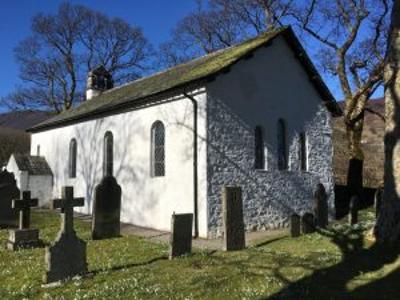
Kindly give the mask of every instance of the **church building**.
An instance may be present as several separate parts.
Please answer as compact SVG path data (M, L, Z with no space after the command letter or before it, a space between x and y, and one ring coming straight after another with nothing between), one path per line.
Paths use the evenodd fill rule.
M194 213L194 235L207 238L220 236L222 232L222 208L221 193L223 185L240 186L243 192L244 223L247 230L263 230L287 226L290 215L294 213L302 214L311 210L315 186L321 182L327 191L331 210L333 206L332 139L331 118L341 115L341 111L290 27L267 33L232 47L221 50L167 70L114 88L112 77L103 66L89 73L87 85L87 99L77 107L64 112L32 128L31 155L44 157L53 175L51 192L46 198L59 197L62 185L74 186L75 196L85 198L85 207L75 209L83 213L92 213L94 189L105 174L112 174L122 188L121 221L145 227L169 231L172 213Z

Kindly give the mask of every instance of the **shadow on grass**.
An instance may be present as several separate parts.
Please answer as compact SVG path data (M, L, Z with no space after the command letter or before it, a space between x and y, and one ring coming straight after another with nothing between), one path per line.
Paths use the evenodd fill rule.
M351 229L348 233L333 229L320 233L330 238L332 242L340 248L343 258L340 263L327 268L314 270L312 274L298 281L291 282L284 278L280 278L288 285L283 289L273 295L263 299L400 299L400 292L397 285L400 281L400 268L397 268L386 276L378 279L374 281L365 277L358 279L357 276L366 276L366 273L380 270L387 264L393 263L398 257L400 252L400 245L387 245L375 243L371 247L366 248L364 240L364 235L365 231L361 229ZM280 271L276 270L276 276L282 277ZM365 285L362 280L369 281Z
M263 247L271 243L287 238L286 234L285 236L283 236L272 239L256 244L253 246L251 247L258 248Z
M149 265L159 261L166 260L168 260L168 256L159 256L161 257L157 257L144 262L139 263L135 263L118 266L113 267L109 268L100 269L94 270L88 273L88 275L92 276L102 273L113 271L118 271L131 268Z

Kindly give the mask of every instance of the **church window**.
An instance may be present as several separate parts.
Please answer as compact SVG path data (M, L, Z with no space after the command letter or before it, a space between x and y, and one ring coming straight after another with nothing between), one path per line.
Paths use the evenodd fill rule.
M308 155L307 146L307 141L306 134L303 132L301 132L299 136L299 153L300 169L303 171L307 171L308 168L307 163L307 153Z
M153 123L151 130L151 175L154 177L165 176L165 129L163 124L160 120Z
M76 139L72 139L70 142L69 149L69 169L68 167L69 173L69 178L76 178L76 174L77 156L77 144Z
M256 126L255 129L255 168L258 169L264 169L265 165L264 148L263 131L261 126Z
M107 131L104 136L103 155L103 175L106 176L113 176L113 136L112 132L108 131Z
M277 126L277 140L278 160L278 169L281 170L287 170L288 166L287 143L287 133L286 124L284 120L279 118Z

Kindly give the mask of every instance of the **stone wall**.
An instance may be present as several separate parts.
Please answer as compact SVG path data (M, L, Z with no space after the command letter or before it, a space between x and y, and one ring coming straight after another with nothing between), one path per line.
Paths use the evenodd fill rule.
M237 185L242 186L245 224L246 230L258 230L283 227L288 225L290 215L294 212L301 214L307 211L311 211L313 192L318 181L323 183L327 191L331 208L333 207L332 145L331 136L331 117L315 86L290 46L281 38L277 38L271 45L257 49L252 57L239 61L226 72L207 85L207 131L208 231L210 237L221 235L221 185ZM284 171L278 170L277 150L278 146L277 125L279 119L283 119L286 127L288 161L289 169ZM255 126L263 127L265 166L263 170L255 170ZM299 159L299 136L302 131L306 133L308 153L307 157L308 167L307 171L301 171Z
M208 104L208 170L208 219L209 237L221 236L222 224L221 190L223 185L237 185L242 187L243 193L244 217L246 231L273 229L289 226L290 217L294 212L301 215L307 211L311 211L313 192L318 182L323 182L329 196L329 204L333 213L334 196L333 191L332 158L333 151L331 138L330 115L323 104L319 105L316 115L305 127L307 139L308 159L308 171L300 171L298 140L298 135L287 134L294 137L289 141L289 169L284 171L278 170L276 155L277 149L266 140L266 170L255 170L254 165L255 150L254 129L249 127L236 115L231 113L225 105L216 99L209 99ZM269 137L274 139L276 132L269 128ZM290 119L288 123L290 129Z

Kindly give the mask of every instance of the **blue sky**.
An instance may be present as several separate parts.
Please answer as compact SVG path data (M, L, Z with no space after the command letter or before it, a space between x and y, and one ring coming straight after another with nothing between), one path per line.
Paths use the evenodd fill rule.
M111 1L99 0L77 0L69 2L82 4L91 8L102 12L113 17L119 17L125 20L131 24L138 25L143 28L145 35L153 45L158 45L159 43L168 39L170 31L179 19L180 19L196 7L196 0L153 0L149 1L143 0L115 0ZM0 11L0 37L1 41L0 52L0 97L5 95L12 91L15 86L18 82L18 67L15 62L13 49L21 40L30 34L31 18L39 12L50 13L55 13L62 0L7 0L1 2Z
M196 8L196 0L115 0L111 1L99 0L72 0L69 2L82 4L106 14L112 17L119 17L134 25L142 27L145 35L154 46L168 39L171 30L177 22L191 11ZM63 0L7 0L1 2L0 13L0 37L1 41L0 54L0 97L4 96L11 92L19 82L18 77L18 65L15 63L13 49L21 40L30 34L30 26L32 17L40 12L49 13L55 13L59 5ZM324 76L327 84L337 99L341 99L341 94L336 83L332 80Z

